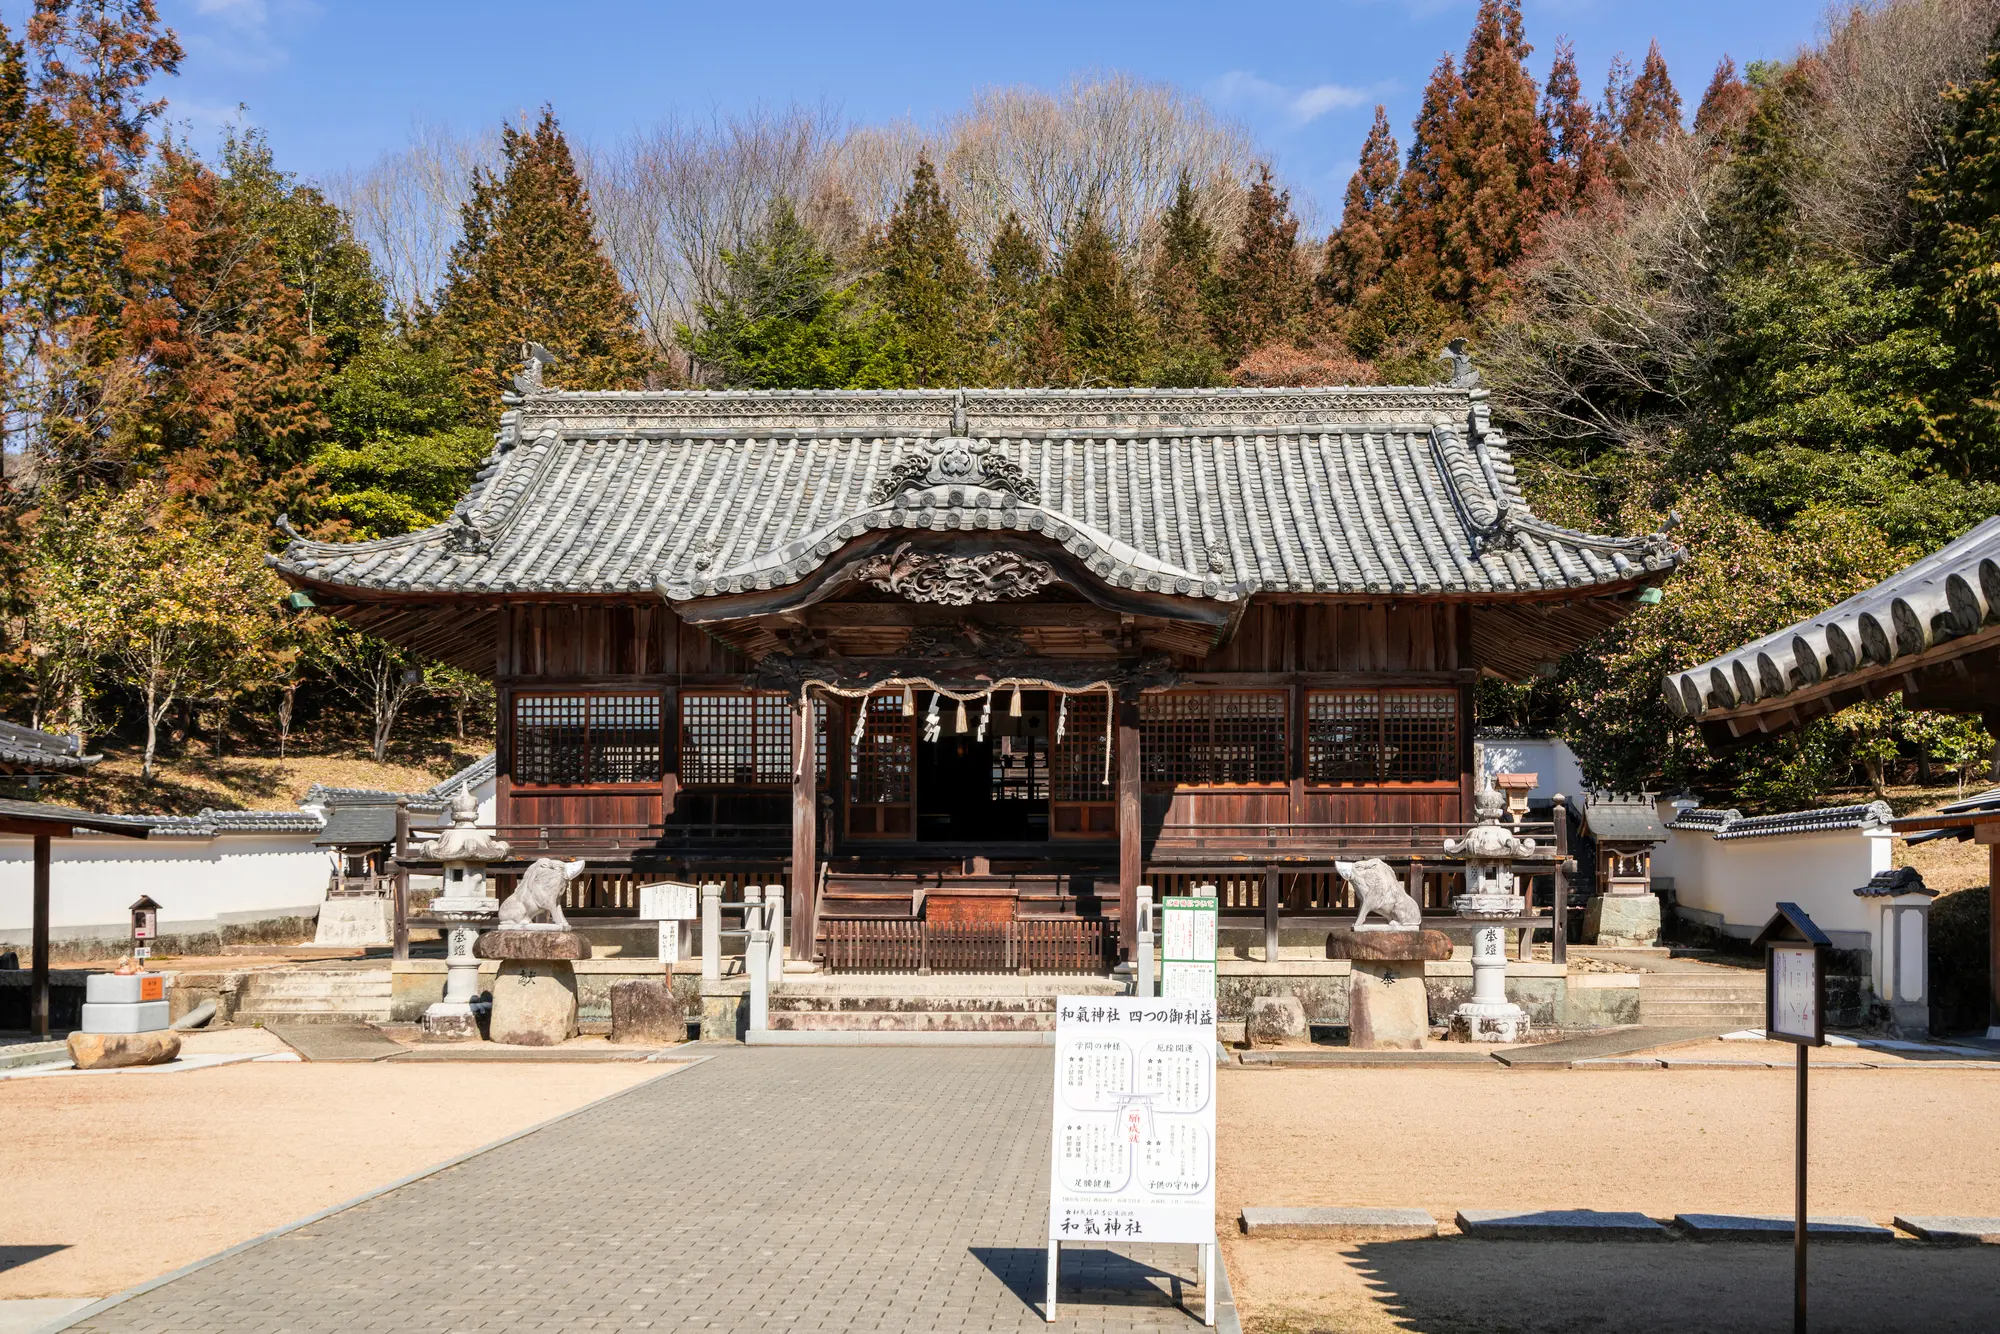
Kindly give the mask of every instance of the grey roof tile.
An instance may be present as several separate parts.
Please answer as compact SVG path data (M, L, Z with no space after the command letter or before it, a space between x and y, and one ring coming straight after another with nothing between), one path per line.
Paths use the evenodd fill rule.
M10 770L49 773L76 773L85 771L100 760L101 756L83 754L79 740L75 737L55 734L0 720L0 766Z

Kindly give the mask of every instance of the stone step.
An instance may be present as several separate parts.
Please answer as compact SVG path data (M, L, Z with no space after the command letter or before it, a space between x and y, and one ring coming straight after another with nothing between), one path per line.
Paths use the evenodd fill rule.
M768 1016L771 1030L794 1032L1052 1032L1056 1022L1052 1013L1017 1011L774 1011Z
M390 970L383 968L337 970L283 969L245 975L235 1016L237 1023L247 1023L269 1018L346 1018L377 1022L386 1021L390 1016L392 987Z

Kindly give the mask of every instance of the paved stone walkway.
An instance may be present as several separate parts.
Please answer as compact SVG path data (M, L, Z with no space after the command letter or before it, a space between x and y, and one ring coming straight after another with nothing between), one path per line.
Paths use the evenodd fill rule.
M447 1170L243 1251L140 1295L71 1328L81 1331L240 1331L347 1334L363 1331L1042 1331L1050 1074L1048 1049L729 1049ZM1065 1251L1058 1329L1063 1334L1196 1330L1200 1305L1192 1246Z

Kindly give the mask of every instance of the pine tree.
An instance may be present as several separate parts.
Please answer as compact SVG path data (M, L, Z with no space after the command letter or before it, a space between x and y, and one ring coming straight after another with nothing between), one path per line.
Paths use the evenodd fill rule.
M1007 214L990 245L986 266L987 323L992 332L990 362L994 376L1003 384L1018 386L1043 385L1052 378L1051 365L1057 359L1043 312L1047 281L1047 259L1038 243L1028 233L1015 213Z
M1808 59L1780 70L1756 90L1756 105L1746 120L1731 158L1726 162L1714 212L1717 236L1736 264L1753 271L1778 264L1793 253L1797 239L1792 184L1807 168L1799 130L1817 100L1814 76Z
M1306 306L1307 287L1296 256L1297 220L1290 210L1289 192L1277 189L1269 164L1258 164L1258 174L1247 195L1238 243L1223 261L1219 277L1218 344L1232 363L1268 341L1291 335Z
M1719 147L1727 146L1743 129L1756 105L1756 93L1747 82L1738 77L1734 60L1726 55L1720 61L1694 116L1694 130Z
M1580 207L1596 200L1609 183L1610 167L1606 125L1583 96L1572 47L1566 38L1557 41L1548 80L1544 88L1541 115L1550 157L1545 193L1546 206L1556 209Z
M533 340L551 350L558 360L549 376L555 386L572 389L641 388L657 362L639 333L634 303L598 245L588 196L553 112L546 106L531 131L502 127L503 173L474 169L471 198L462 209L464 233L453 250L438 308L424 330L461 370L467 401L485 416L498 411L500 394L520 365L522 344Z
M1174 199L1161 218L1159 246L1148 288L1147 305L1154 331L1155 359L1149 378L1153 384L1168 387L1201 387L1225 382L1225 368L1213 336L1211 320L1216 284L1216 247L1212 230L1201 218L1190 175L1184 168L1177 182Z
M1620 91L1616 120L1620 145L1628 149L1645 144L1658 143L1681 131L1682 101L1672 82L1657 40L1652 40L1638 78Z
M1065 250L1054 280L1045 320L1060 359L1058 381L1074 387L1117 387L1143 384L1149 351L1143 328L1143 314L1130 276L1113 238L1093 214L1085 213Z
M928 156L919 156L909 188L888 223L876 252L876 287L883 308L894 326L907 384L918 386L955 386L978 382L985 372L989 337L980 275L967 252L958 227Z
M1453 168L1442 176L1440 265L1435 289L1440 300L1476 314L1504 283L1506 270L1532 243L1541 207L1548 150L1537 105L1537 90L1524 63L1532 50L1523 37L1519 0L1483 0L1464 59L1463 94L1449 141Z
M1391 249L1393 212L1399 175L1399 151L1383 105L1377 105L1373 122L1361 150L1358 166L1347 184L1340 224L1328 238L1323 265L1315 286L1322 301L1336 308L1350 308L1379 282L1393 256Z
M882 315L860 302L855 288L839 284L836 262L801 221L791 203L780 196L760 232L743 249L723 255L728 280L721 300L699 306L699 327L681 326L678 338L703 372L729 388L883 388L902 382L902 366L893 330Z

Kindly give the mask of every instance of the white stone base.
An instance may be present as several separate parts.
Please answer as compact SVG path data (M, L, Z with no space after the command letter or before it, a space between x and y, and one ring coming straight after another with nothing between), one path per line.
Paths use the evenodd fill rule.
M426 1039L433 1041L479 1041L482 1036L479 1021L481 1009L487 1008L476 1003L439 1001L431 1004L420 1021L420 1028Z
M389 899L375 897L342 897L328 899L320 905L314 942L317 946L363 946L391 944L393 939L393 908Z
M1523 1041L1531 1034L1529 1017L1521 1007L1510 1002L1502 1004L1483 1004L1468 1002L1460 1006L1452 1015L1450 1029L1453 1040L1473 1042L1513 1043Z

